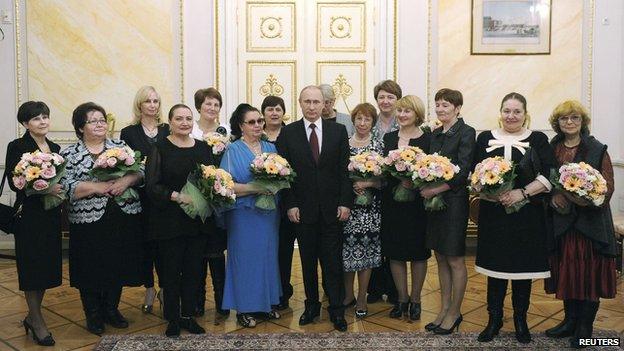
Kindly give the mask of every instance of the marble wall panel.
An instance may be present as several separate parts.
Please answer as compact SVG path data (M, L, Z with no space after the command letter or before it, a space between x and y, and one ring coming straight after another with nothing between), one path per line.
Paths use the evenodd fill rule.
M582 36L583 4L582 0L552 1L552 22L551 55L522 55L470 56L471 0L444 0L439 2L438 21L438 34L437 83L432 87L434 95L437 89L447 87L460 90L464 96L464 105L461 111L468 123L479 129L489 129L497 127L498 111L502 97L513 90L527 97L532 129L550 129L547 119L553 108L561 101L572 98L582 101Z
M128 124L132 117L132 103L137 89L143 85L153 85L161 95L163 104L163 113L180 98L180 74L176 68L179 63L179 38L175 29L180 14L175 11L178 0L106 0L39 0L26 2L26 17L28 57L27 62L28 98L44 101L50 105L54 131L72 131L71 113L78 104L88 101L93 101L102 105L107 111L115 114L117 119L116 128L118 130Z

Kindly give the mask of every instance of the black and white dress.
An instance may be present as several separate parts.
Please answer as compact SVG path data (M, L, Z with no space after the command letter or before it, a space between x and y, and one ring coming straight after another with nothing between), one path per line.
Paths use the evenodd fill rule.
M343 256L343 267L345 272L355 272L380 266L382 262L380 233L381 227L381 212L380 193L376 189L372 189L374 196L373 203L369 206L364 206L354 205L349 218L344 227ZM373 151L383 155L383 142L373 136L369 145L360 148L350 147L350 155L352 156L367 151L371 152Z
M514 280L548 278L550 274L547 251L547 234L544 203L546 195L542 193L531 197L530 202L514 213L506 214L505 209L500 203L480 200L478 227L478 243L475 267L476 271L489 277ZM535 180L540 181L549 191L552 187L547 178L556 163L553 151L545 134L541 132L526 130L518 135L505 134L502 130L484 131L477 137L475 161L477 163L489 157L502 156L514 162L516 171L514 189L521 189Z

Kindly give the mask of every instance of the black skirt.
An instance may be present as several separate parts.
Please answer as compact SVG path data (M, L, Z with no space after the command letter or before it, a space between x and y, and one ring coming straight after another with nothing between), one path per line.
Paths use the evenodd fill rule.
M143 241L140 218L140 214L125 214L112 199L108 201L104 215L97 221L92 223L70 224L70 249L69 253L70 271L70 285L77 288L92 289L105 289L123 286L141 286L144 282L144 272L142 263L143 251Z
M427 226L426 247L446 256L464 256L466 247L465 242L469 211L468 195L465 191L459 194L454 194L450 190L442 194L444 200L447 205L446 209L438 211L427 211Z
M43 290L59 286L62 282L62 251L60 206L49 210L45 210L40 196L24 197L22 215L19 225L18 234L15 235L15 247L19 289L25 291Z

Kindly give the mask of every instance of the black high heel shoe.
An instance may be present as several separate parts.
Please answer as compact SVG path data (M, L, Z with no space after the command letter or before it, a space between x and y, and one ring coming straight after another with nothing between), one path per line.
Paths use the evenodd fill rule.
M441 325L434 329L433 332L438 335L448 335L452 333L455 329L459 330L459 326L463 320L463 317L460 313L460 315L455 321L451 328L447 329L442 328Z
M33 339L38 345L43 346L53 346L55 345L55 341L53 338L51 333L47 333L49 334L43 338L40 339L36 334L34 329L30 323L28 323L26 319L23 320L23 324L25 331L26 335L28 335L29 329L32 333L32 337Z
M397 302L396 304L395 302L393 309L389 312L389 317L394 318L400 318L408 313L408 308L409 304L406 302Z
M442 324L436 324L432 322L425 325L425 330L429 331L433 331L441 325Z

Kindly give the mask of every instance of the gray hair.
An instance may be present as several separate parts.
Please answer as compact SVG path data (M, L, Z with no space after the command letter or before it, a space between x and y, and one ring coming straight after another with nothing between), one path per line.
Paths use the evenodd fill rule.
M319 87L320 91L321 90L323 97L326 100L335 100L335 94L333 88L328 84L323 84L319 85Z

